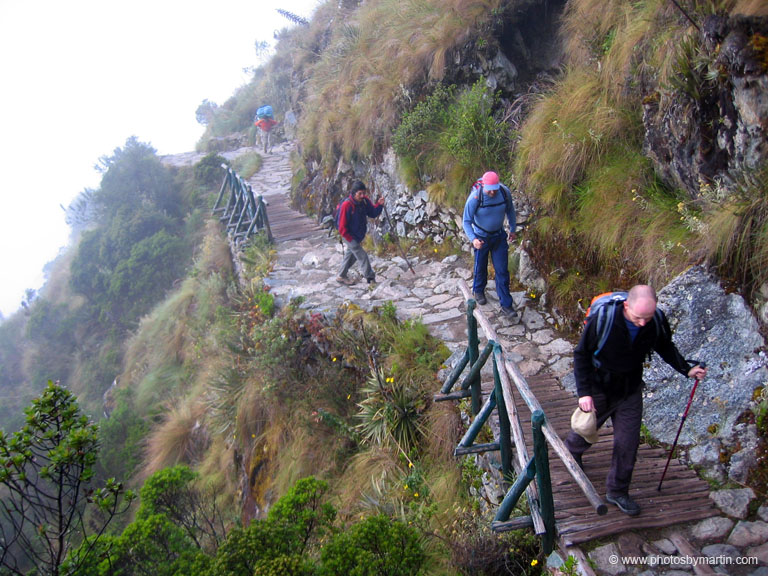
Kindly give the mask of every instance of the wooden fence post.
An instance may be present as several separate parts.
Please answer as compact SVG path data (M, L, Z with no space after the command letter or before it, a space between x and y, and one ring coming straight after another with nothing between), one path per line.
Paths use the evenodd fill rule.
M473 368L479 357L479 342L477 326L477 321L474 317L474 310L476 306L476 301L470 298L467 302L468 345L470 364ZM471 407L473 415L477 415L481 408L481 377L479 373L468 383L471 391Z
M510 479L513 471L512 464L512 448L510 423L502 388L502 384L496 359L497 355L496 352L501 353L501 345L494 341L493 345L494 349L493 364L495 397L498 408L499 426L499 443L502 468L502 473L505 478Z
M537 410L532 415L534 457L536 472L536 479L539 493L540 511L547 531L542 537L543 550L546 555L550 554L554 548L555 534L554 502L552 492L547 443L542 430L545 420L544 411Z

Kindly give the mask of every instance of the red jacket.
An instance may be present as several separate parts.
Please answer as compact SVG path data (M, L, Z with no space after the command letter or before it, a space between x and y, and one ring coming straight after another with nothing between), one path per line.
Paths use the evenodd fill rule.
M268 132L279 122L271 118L258 118L253 124L258 127L263 131Z
M348 241L356 240L362 242L367 232L367 217L374 218L380 215L384 208L384 204L372 204L370 200L366 197L361 203L357 204L351 196L345 200L341 206L339 217L339 233Z

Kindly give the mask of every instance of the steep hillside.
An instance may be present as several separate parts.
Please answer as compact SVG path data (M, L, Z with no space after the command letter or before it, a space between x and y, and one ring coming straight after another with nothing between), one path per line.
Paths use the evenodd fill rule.
M477 499L488 479L471 456L456 461L452 452L464 428L460 410L430 401L451 350L429 330L429 323L459 319L461 305L443 284L443 275L467 276L467 245L457 223L470 184L486 170L496 170L512 188L519 214L519 244L511 257L517 301L543 307L517 326L504 326L526 370L565 374L569 367L569 337L582 325L585 304L593 294L646 281L659 287L687 354L705 354L719 388L708 389L704 410L692 415L691 462L713 471L711 481L748 483L763 498L767 491L766 355L759 331L768 323L768 135L768 8L763 1L570 0L333 0L319 5L310 22L294 16L294 26L280 33L275 55L222 106L204 101L197 116L207 127L197 152L173 162L133 139L104 161L102 184L74 201L67 213L79 242L53 265L50 281L21 314L0 324L0 417L10 429L22 425L21 410L50 377L76 392L88 415L104 414L95 479L115 476L142 490L141 507L93 550L88 543L77 554L99 553L88 574L110 573L112 564L161 573L266 574L364 573L390 558L404 574L541 574L544 556L528 531L500 537L488 531L490 504ZM240 247L244 272L238 281L220 223L208 217L227 161L257 187L281 188L301 211L321 221L358 178L385 198L389 212L371 230L387 286L339 294L330 276L273 269L278 253L260 236ZM680 393L661 367L649 366L649 434L667 442ZM253 115L266 102L277 111L279 151L265 162L254 149ZM401 249L428 275L399 285ZM335 251L314 259L305 243L290 266L334 265ZM321 309L306 310L307 296L326 295ZM370 540L403 553L377 555ZM288 191L288 155L294 180Z

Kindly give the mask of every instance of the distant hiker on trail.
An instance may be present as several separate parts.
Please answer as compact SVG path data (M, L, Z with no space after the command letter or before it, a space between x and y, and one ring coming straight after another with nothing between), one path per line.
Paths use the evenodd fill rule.
M278 124L273 115L273 110L271 106L268 105L260 107L257 111L254 121L254 126L259 127L259 132L264 152L267 153L271 150L270 141L270 133L274 126Z
M349 197L340 204L337 225L345 250L337 280L340 284L351 285L356 283L346 275L355 261L359 262L364 277L369 285L375 283L375 273L370 264L369 258L361 244L367 232L367 218L376 218L381 214L384 207L383 201L380 197L373 205L367 196L367 187L363 182L358 180L352 184Z
M611 323L605 327L606 337L600 348L601 336L598 332L598 315L588 315L587 322L574 353L574 367L579 409L586 413L595 411L595 430L582 436L572 429L567 436L565 443L577 463L583 467L582 455L597 438L596 430L611 416L614 434L612 459L606 482L606 499L628 515L635 516L640 513L640 507L628 494L640 439L642 412L643 365L651 350L655 350L667 364L685 376L701 379L706 375L706 369L698 365L692 367L680 354L673 342L669 325L663 312L657 310L656 292L648 285L637 285L630 290L625 299L604 306L616 306L614 314L603 314L603 320Z
M463 216L463 228L474 249L473 296L479 305L486 305L485 289L487 284L488 255L490 253L495 271L495 283L502 313L511 320L517 316L509 288L510 277L508 269L508 241L516 239L516 214L510 191L507 187L500 183L497 173L490 171L484 174L481 179L475 182L465 204ZM510 230L508 234L504 230L504 218L508 218Z

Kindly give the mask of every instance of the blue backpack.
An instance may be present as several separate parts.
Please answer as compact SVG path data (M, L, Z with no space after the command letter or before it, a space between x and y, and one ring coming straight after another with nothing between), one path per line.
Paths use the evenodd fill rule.
M265 105L257 109L256 116L262 119L269 118L273 118L273 108L269 105Z
M608 292L597 295L591 301L586 313L586 317L584 322L586 325L589 319L596 316L596 333L598 336L598 344L592 356L592 362L595 368L600 368L601 363L597 357L602 350L606 342L614 320L617 308L625 302L628 296L628 292L619 291L615 292ZM654 313L654 321L656 329L656 339L661 335L664 325L661 311L657 307Z

